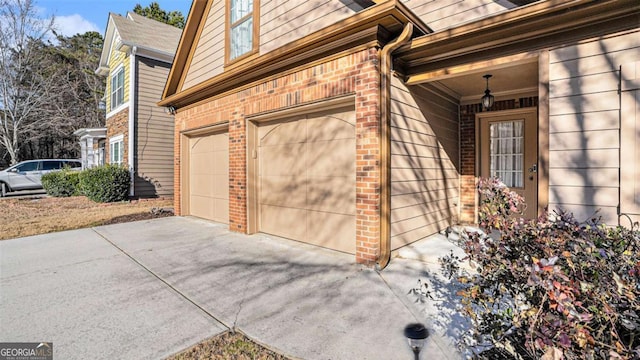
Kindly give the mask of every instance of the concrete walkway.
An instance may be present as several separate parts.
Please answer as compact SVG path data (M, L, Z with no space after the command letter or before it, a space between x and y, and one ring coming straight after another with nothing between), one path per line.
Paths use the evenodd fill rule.
M30 342L53 341L56 359L157 359L166 357L230 328L239 329L251 338L293 358L312 359L413 359L402 330L408 323L421 321L434 331L421 355L421 359L456 359L460 357L449 339L460 337L467 321L455 311L455 291L439 273L437 264L423 257L424 253L449 252L443 236L423 245L405 249L382 274L354 263L352 256L265 235L248 236L230 232L222 225L193 218L172 217L49 234L0 242L0 342ZM430 285L434 299L420 304L410 292L419 280Z

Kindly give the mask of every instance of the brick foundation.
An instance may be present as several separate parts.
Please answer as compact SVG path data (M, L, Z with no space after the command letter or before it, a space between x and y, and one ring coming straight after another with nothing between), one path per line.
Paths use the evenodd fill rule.
M379 49L371 48L340 57L275 78L255 83L244 89L204 101L195 106L178 111L175 117L175 162L174 205L176 214L181 214L180 173L180 132L187 130L229 121L229 230L247 233L247 161L246 156L247 132L245 119L252 115L289 108L300 105L348 95L355 95L356 135L356 239L356 262L373 264L379 255L380 207L380 188L379 179L380 171L379 112L380 90Z

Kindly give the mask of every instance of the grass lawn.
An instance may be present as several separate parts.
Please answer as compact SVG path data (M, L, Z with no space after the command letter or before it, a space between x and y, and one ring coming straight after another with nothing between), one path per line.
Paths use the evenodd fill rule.
M171 213L153 214L150 209L172 207L172 200L146 199L141 201L106 203L96 203L83 196L65 198L42 197L38 198L8 198L0 200L0 240L74 229L171 216ZM213 338L209 339L169 358L173 360L208 359L228 359L287 360L284 356L277 354L255 343L241 334L228 332Z
M74 229L131 221L149 219L161 216L168 216L169 214L153 215L150 210L155 207L159 208L172 206L172 200L165 200L153 199L141 201L108 203L96 203L83 196L65 198L56 198L50 197L13 199L9 198L0 200L0 230L0 240Z
M227 332L215 337L204 341L180 353L168 358L167 360L196 360L212 359L219 360L226 359L249 360L287 360L288 358L264 348L237 332L235 333Z

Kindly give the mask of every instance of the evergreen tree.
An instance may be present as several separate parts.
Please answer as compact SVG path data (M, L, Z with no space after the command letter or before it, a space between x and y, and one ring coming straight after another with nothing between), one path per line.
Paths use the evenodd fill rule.
M185 25L185 19L183 15L180 11L172 11L168 12L160 8L159 4L154 1L147 6L143 8L140 4L136 4L133 10L135 13L146 17L152 19L171 25L178 28L183 29Z

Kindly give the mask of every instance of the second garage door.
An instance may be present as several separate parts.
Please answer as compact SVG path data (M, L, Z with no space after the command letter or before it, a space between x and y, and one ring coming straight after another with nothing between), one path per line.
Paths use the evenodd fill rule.
M258 141L259 225L260 231L350 253L355 253L355 117L352 109L334 112L302 116L284 121L262 124L258 130Z
M228 132L189 138L189 211L191 215L228 224L229 220L228 212L229 206L229 182L228 161L229 157L228 144Z

